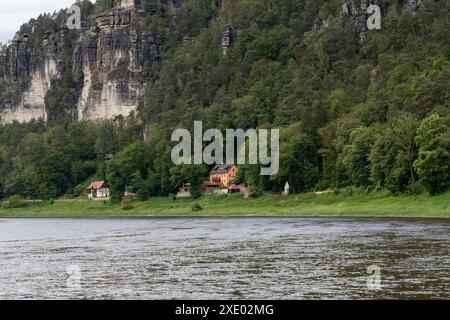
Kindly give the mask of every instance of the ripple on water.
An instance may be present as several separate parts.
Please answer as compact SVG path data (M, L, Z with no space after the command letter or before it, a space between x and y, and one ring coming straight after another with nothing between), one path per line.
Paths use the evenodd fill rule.
M450 224L445 221L396 220L316 219L295 218L289 219L237 219L207 219L91 220L8 219L0 220L0 299L46 299L55 298L100 299L254 299L409 298L450 298L449 284L450 276L449 258L450 238ZM367 287L367 269L371 264L381 267L382 291L370 291ZM67 266L79 266L81 288L67 288Z

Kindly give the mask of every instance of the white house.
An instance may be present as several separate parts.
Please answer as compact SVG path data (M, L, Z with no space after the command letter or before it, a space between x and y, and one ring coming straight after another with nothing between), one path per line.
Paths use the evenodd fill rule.
M90 184L90 186L86 189L88 196L89 199L108 199L110 195L110 191L109 186L105 181L95 181Z

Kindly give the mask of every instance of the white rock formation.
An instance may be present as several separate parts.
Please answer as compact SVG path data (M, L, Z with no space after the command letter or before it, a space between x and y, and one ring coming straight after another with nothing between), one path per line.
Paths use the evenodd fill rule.
M14 105L6 106L2 112L0 122L3 123L10 123L15 121L22 122L27 122L33 119L40 119L47 120L47 116L45 108L45 96L50 87L51 79L57 75L57 64L56 59L52 56L48 55L44 60L41 70L38 70L33 73L29 87L22 94L18 103Z

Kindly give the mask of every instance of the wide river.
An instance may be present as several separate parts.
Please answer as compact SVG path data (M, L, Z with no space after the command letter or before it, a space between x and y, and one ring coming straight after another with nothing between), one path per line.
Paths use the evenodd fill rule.
M450 221L311 218L245 218L205 219L0 219L0 299L270 299L344 299L389 298L423 299L450 298Z

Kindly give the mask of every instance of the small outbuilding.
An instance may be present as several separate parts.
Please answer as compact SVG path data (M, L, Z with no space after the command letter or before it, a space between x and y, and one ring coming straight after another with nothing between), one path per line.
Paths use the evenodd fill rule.
M89 199L108 199L110 196L110 189L108 184L104 181L93 181L86 190Z
M187 198L191 196L190 191L190 184L188 183L184 183L179 190L176 196L178 198Z
M240 193L241 191L241 187L235 184L231 184L228 188L228 192L231 193Z

